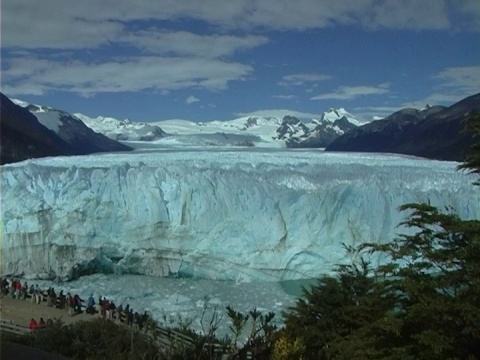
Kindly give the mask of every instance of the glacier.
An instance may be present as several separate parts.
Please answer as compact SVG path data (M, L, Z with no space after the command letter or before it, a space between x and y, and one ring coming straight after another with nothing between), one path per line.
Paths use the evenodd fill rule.
M396 211L401 204L412 202L426 202L442 208L449 207L464 219L480 218L480 191L472 185L473 177L455 170L457 163L437 161L387 154L326 153L318 151L264 149L168 150L151 149L125 154L104 154L36 159L1 167L2 274L20 274L27 278L70 280L95 272L160 276L173 276L242 281L275 281L311 278L331 272L335 264L350 260L342 245L357 245L364 242L382 242L393 238L403 230L397 227L407 214Z

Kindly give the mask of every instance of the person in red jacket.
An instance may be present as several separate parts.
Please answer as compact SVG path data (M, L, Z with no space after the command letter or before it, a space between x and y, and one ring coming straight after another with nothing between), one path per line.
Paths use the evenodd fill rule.
M29 325L29 329L34 330L36 330L38 327L38 325L35 319L32 318Z
M17 280L15 286L15 293L17 301L19 299L20 299L22 287L20 280Z

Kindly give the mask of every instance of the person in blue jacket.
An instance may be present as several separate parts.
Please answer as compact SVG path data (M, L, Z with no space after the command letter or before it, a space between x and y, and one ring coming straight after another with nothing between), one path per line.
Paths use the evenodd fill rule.
M89 314L95 314L95 301L93 295L92 293L88 299L87 303L87 307L86 312Z

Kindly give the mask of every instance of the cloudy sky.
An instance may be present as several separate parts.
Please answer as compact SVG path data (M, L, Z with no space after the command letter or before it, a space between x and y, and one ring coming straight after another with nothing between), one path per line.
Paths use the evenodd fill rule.
M8 96L73 112L81 112L90 116L104 115L141 121L163 120L176 118L194 120L226 120L249 114L281 114L286 111L301 117L313 117L332 107L342 107L365 120L387 115L400 108L408 106L422 107L426 104L450 104L480 91L480 1L475 0L148 0L1 0L1 90Z

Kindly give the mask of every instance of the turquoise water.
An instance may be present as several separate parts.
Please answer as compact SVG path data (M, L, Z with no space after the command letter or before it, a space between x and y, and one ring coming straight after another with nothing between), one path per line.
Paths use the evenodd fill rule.
M286 294L291 295L289 296L299 297L303 296L303 288L309 289L314 285L317 283L317 279L302 279L298 280L287 280L279 282L280 285Z
M217 335L222 336L229 333L230 320L226 315L226 306L232 306L235 310L247 313L255 308L262 313L272 312L276 314L274 323L281 326L282 322L282 311L293 305L302 292L302 286L311 286L316 280L304 280L273 282L240 282L185 278L163 278L135 275L96 274L83 276L77 280L61 283L46 281L27 280L29 284L39 284L41 288L47 288L53 286L57 292L62 289L73 294L78 294L85 299L92 293L97 300L99 295L105 296L117 304L129 305L136 311L149 311L154 318L164 325L178 325L182 323L190 323L190 327L198 331L202 331L202 314L205 310L205 319L210 320L211 316L216 312L221 318Z

